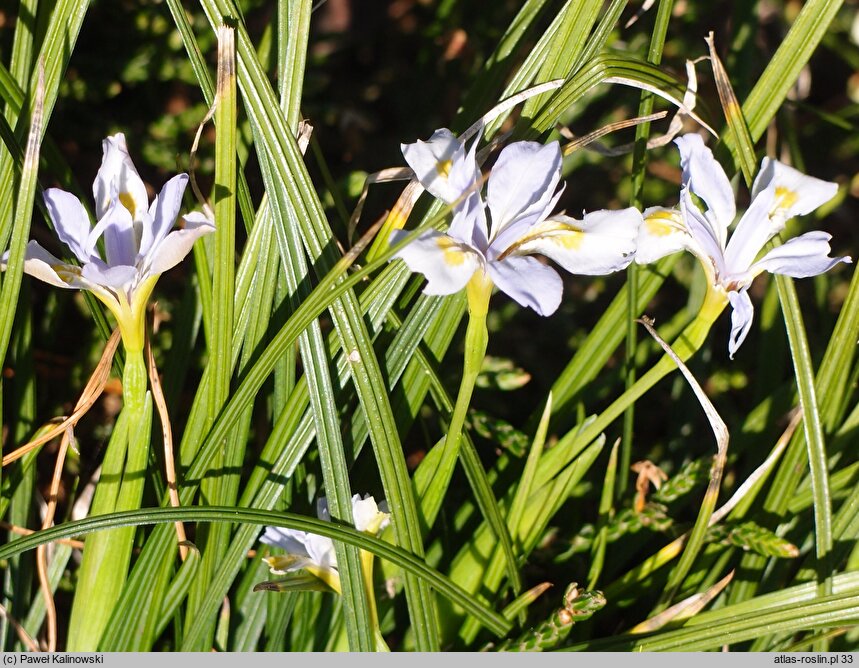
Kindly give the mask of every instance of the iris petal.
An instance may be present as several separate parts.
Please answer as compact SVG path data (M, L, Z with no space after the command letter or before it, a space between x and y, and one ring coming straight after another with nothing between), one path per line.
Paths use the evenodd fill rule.
M681 191L680 207L682 215L690 235L690 251L697 255L706 268L712 267L717 277L725 274L725 265L724 252L718 237L718 233L712 226L710 222L692 201L688 188L684 187Z
M766 243L784 226L782 220L773 220L769 215L772 208L775 194L774 187L771 185L755 197L735 228L724 254L727 271L731 275L745 272L752 264Z
M212 222L201 213L193 212L182 217L185 222L184 227L170 232L163 240L150 250L141 267L142 277L159 275L175 266L187 256L196 240L202 236L213 232L215 228Z
M702 138L696 134L688 134L674 140L680 151L683 184L706 203L708 209L704 214L710 224L721 247L725 246L728 226L732 223L736 214L735 197L728 178L721 166L715 159L710 149L704 145Z
M535 310L539 315L548 316L555 312L560 304L563 288L561 278L555 270L533 257L510 256L502 260L490 262L487 266L488 272L494 284L501 290L521 305Z
M535 142L515 142L502 150L492 170L487 187L487 203L491 213L492 225L490 238L495 238L510 224L521 221L523 225L533 224L546 214L546 209L555 196L555 190L560 178L561 156L559 145L555 142L545 145Z
M433 195L449 204L458 199L462 191L457 192L455 185L451 184L448 178L449 173L457 154L461 157L464 153L464 148L454 134L445 127L435 131L429 140L400 145L402 152L407 162L424 188Z
M837 184L806 175L778 161L765 157L762 162L760 170L753 184L752 191L753 198L770 186L775 186L775 202L770 214L779 217L782 221L811 212L835 196L838 189Z
M143 227L139 253L140 257L145 257L165 239L176 220L182 203L182 199L188 180L188 174L180 174L173 177L163 186L161 191L152 203L149 209L149 217L151 224Z
M474 273L483 263L483 256L473 248L437 231L431 231L417 238L398 252L396 256L405 261L411 271L423 274L428 281L423 293L433 295L442 295L453 294L464 288ZM391 236L391 243L394 244L408 234L403 231L394 231Z
M820 231L812 231L792 239L768 252L761 260L752 265L749 272L753 277L764 270L777 274L781 274L797 278L803 278L818 275L823 273L840 263L852 263L849 256L829 258L831 234Z
M52 285L63 288L78 288L83 286L72 284L62 278L58 272L79 274L79 268L67 264L50 253L35 241L29 241L25 251L23 272ZM0 267L5 272L7 265L9 250L0 259Z
M115 200L104 216L99 221L90 233L86 249L91 256L97 256L96 245L100 236L104 238L106 260L109 265L135 265L138 247L135 235L133 221L130 212L119 202Z
M727 296L733 309L731 317L732 323L732 327L729 339L728 349L730 358L733 359L734 355L749 333L753 320L754 310L746 289L738 291L728 291Z
M635 259L638 264L647 264L655 262L664 257L682 250L689 250L691 238L684 224L679 210L660 207L650 207L643 212L643 220L638 230Z
M114 188L117 196L131 214L134 221L141 220L148 207L148 196L146 188L135 167L128 152L124 133L118 133L103 140L103 157L101 166L93 185L93 191L97 218L101 219L112 205Z
M50 188L44 191L43 197L51 219L58 237L72 252L80 262L87 262L91 255L91 251L87 249L87 241L90 233L91 225L89 216L78 198L72 194L56 188Z
M624 268L632 261L636 250L635 241L642 218L641 212L633 207L617 211L597 211L585 215L582 221L562 215L557 215L533 226L514 252L515 255L541 254L553 260L571 273L582 275L605 275Z

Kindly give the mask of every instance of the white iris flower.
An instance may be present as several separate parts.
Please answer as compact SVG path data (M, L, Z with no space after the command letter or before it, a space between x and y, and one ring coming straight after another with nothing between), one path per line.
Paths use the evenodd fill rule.
M184 227L171 232L180 210L182 198L188 179L187 174L179 174L168 181L150 206L145 187L129 156L124 135L120 133L103 140L103 160L93 186L97 223L93 227L85 208L75 195L56 188L46 189L44 200L58 237L80 262L80 266L69 264L55 257L35 241L30 241L26 249L24 272L58 287L89 290L109 308L117 319L126 348L131 351L142 349L146 305L159 275L179 263L190 251L197 238L214 230L214 224L200 212L194 212L183 215ZM97 244L103 240L104 258Z
M414 271L422 273L428 280L424 293L439 295L453 294L467 285L477 272L520 304L546 316L554 312L561 301L562 281L557 272L533 256L539 254L550 258L571 273L590 275L607 274L625 267L633 260L637 230L642 220L641 213L633 208L616 211L599 211L588 214L581 221L561 214L550 215L561 194L557 189L561 174L561 153L558 143L515 142L502 149L489 177L485 204L478 188L480 176L475 157L476 140L468 151L449 130L440 129L426 142L420 141L402 147L405 158L421 183L430 193L449 204L455 204L454 216L447 232L427 231L396 254ZM392 233L392 243L406 235L403 230Z
M682 182L679 210L656 207L646 210L637 241L636 262L650 263L672 253L685 249L696 255L703 265L711 289L721 292L733 307L732 326L728 347L731 359L747 335L753 320L753 307L747 291L757 275L764 271L799 278L822 274L840 262L851 263L851 257L829 257L831 235L821 231L808 232L770 250L758 258L767 242L784 229L786 221L795 216L807 214L832 198L838 189L836 184L807 176L775 160L765 158L751 189L752 201L728 240L728 228L736 216L735 198L727 176L699 135L689 134L674 140L681 152Z

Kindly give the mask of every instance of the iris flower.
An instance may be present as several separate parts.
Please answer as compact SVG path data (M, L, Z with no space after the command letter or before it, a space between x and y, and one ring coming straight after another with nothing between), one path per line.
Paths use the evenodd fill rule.
M263 543L282 548L287 554L270 556L265 559L272 573L283 574L303 569L315 576L339 593L341 588L333 540L327 537L290 528L267 527L260 539ZM356 530L376 535L389 524L389 515L381 510L377 504L372 496L367 496L363 499L357 494L352 497L352 511ZM331 521L327 501L324 497L317 501L317 514L320 519Z
M214 231L214 224L200 212L184 214L184 227L170 232L178 216L188 176L182 173L169 180L150 205L144 184L129 156L124 135L120 133L103 140L103 159L93 186L97 223L93 227L82 203L72 194L57 188L46 189L43 199L58 236L80 263L80 267L67 263L55 257L35 241L30 241L26 249L24 272L60 288L89 290L109 308L116 318L127 350L142 350L145 308L159 275L177 264L189 253L194 242L201 236ZM98 244L102 241L104 254Z
M759 257L765 245L784 229L787 220L795 216L807 214L832 198L838 189L836 184L808 176L775 160L764 158L752 187L751 202L728 240L728 229L736 214L734 194L726 174L697 134L689 134L675 140L681 155L682 181L679 210L656 207L646 210L638 238L636 262L649 263L683 249L691 252L702 262L710 288L721 294L732 306L732 328L728 345L731 359L746 337L753 321L753 308L747 289L762 271L799 278L822 274L840 262L851 263L850 257L829 257L831 235L821 231L808 232L768 251Z
M557 272L533 256L541 253L572 273L593 275L610 273L628 266L635 252L635 236L642 219L640 212L633 208L616 211L599 211L587 214L580 221L562 214L549 215L562 193L557 188L561 175L561 152L557 141L546 145L525 141L512 143L502 150L488 180L485 204L480 193L480 173L476 160L476 140L468 150L449 130L440 129L429 140L402 146L404 156L420 182L430 193L454 207L454 216L447 232L427 231L396 254L413 270L427 277L426 294L445 295L458 292L477 276L496 286L520 304L546 316L554 312L561 301L562 281ZM392 243L406 235L403 230L392 233Z

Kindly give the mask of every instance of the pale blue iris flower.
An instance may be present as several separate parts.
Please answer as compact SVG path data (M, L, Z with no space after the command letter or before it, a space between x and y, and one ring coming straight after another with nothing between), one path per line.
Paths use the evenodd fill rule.
M144 315L147 302L159 275L176 265L187 255L197 238L214 231L214 224L202 213L194 212L183 215L183 228L171 231L178 216L188 176L181 173L168 181L150 206L145 187L129 156L124 135L120 133L103 140L103 160L93 186L97 223L93 227L83 205L74 194L55 188L45 190L44 201L58 237L80 262L80 266L69 264L51 254L35 241L30 241L26 249L24 272L60 288L89 290L112 311L118 322L127 348L142 349ZM104 257L98 245L103 240Z
M440 129L427 141L402 146L405 158L421 183L430 193L454 207L454 216L446 233L435 231L426 232L396 254L413 270L427 277L426 294L445 295L459 292L478 271L521 305L547 317L556 310L561 300L562 280L554 269L533 256L540 253L572 273L590 275L608 274L625 267L633 260L637 230L642 220L641 213L633 208L616 211L599 211L588 214L581 221L561 214L550 215L561 194L557 189L561 174L561 153L557 141L547 145L524 141L510 144L501 151L488 179L485 204L480 192L480 173L476 160L476 140L468 150L449 130ZM406 231L395 231L391 238L392 244L406 235Z
M728 228L736 216L735 198L727 175L697 134L689 134L674 140L681 152L682 182L679 210L656 207L646 210L637 242L636 263L649 263L675 252L686 249L696 255L704 268L711 290L720 291L732 306L732 327L728 347L731 359L750 331L754 312L747 290L757 275L764 271L799 278L822 274L840 262L851 263L850 257L829 257L831 235L821 231L808 232L770 250L757 259L767 242L784 229L787 220L795 216L807 214L832 198L838 185L808 176L775 160L765 158L753 184L751 202L728 240Z

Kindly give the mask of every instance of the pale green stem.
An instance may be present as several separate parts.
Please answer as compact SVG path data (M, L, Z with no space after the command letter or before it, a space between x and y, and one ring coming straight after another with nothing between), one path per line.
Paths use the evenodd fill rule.
M377 652L389 652L390 650L382 635L379 625L378 614L373 585L374 554L368 551L361 550L360 555L363 580L368 603L370 622L371 622L374 639Z
M486 326L486 318L493 285L488 277L481 271L477 271L471 279L467 287L469 319L466 334L463 371L458 395L445 439L441 447L443 448L437 467L428 478L416 474L415 483L427 529L432 526L440 509L443 498L453 473L459 450L462 430L470 403L477 377L481 369L488 342L488 334Z
M107 448L90 514L95 515L138 509L141 503L147 463L151 422L151 401L147 390L147 379L142 350L127 350L123 379L124 405ZM97 650L104 630L110 619L114 606L120 595L128 572L133 544L134 526L93 533L86 540L69 626L67 650L78 652Z

